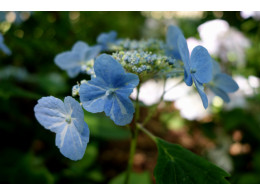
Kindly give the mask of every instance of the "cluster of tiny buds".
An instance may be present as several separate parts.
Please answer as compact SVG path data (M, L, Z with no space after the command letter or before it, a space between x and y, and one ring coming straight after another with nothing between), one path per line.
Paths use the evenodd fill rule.
M137 68L138 67L133 66L135 67L132 67L132 71L138 73L139 74L145 71L149 72L151 70L151 66L143 65L141 65L141 66Z
M110 51L127 50L131 50L148 51L159 51L164 50L165 46L165 43L161 40L156 39L140 40L121 39L120 39L114 43L109 45L109 49Z
M87 83L87 80L82 80L80 81L82 82L78 83L72 87L72 96L74 97L79 96L80 85L84 83Z
M81 65L81 71L87 73L89 75L94 75L95 74L94 71L94 67L93 69L94 63L94 59L93 59L91 60L90 60L86 62L82 62Z
M162 69L166 66L170 66L174 64L175 63L175 59L165 56L158 55L151 52L143 51L138 51L134 50L136 51L120 51L112 54L112 57L117 60L120 64L122 64L125 69L131 72L140 74L140 73L144 72L148 72L156 70Z

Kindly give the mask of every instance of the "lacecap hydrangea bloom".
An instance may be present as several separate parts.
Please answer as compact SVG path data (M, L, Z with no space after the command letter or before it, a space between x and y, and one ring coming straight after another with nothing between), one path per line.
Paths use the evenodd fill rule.
M74 77L76 76L81 72L85 72L90 75L94 74L93 70L93 66L95 57L99 54L101 50L101 46L91 46L93 47L87 46L89 45L84 42L80 41L77 41L73 46L71 51L69 51L63 52L57 55L54 60L57 66L58 66L63 70L67 71L67 72L70 77Z
M12 52L11 51L5 44L4 42L4 38L2 34L0 32L0 50L2 50L2 52L3 52L7 55L11 55Z
M129 97L133 90L139 83L139 79L137 75L130 73L126 73L122 65L111 56L106 54L102 54L95 60L94 69L96 77L92 79L86 83L81 84L79 92L80 98L84 109L92 113L104 112L108 116L118 125L123 126L130 123L133 118L133 114L135 111L133 104Z
M213 66L213 78L211 82L206 85L209 89L213 91L215 94L221 98L226 102L230 102L230 97L229 99L228 93L232 93L238 90L239 86L237 84L232 78L232 77L224 73L222 73L219 64L214 60L212 60Z
M64 156L72 160L80 160L84 155L87 145L89 141L89 130L88 126L84 121L84 113L79 103L72 97L68 96L64 99L64 103L59 99L52 96L44 97L39 100L37 105L34 108L35 115L38 121L44 128L48 129L56 134L56 145Z

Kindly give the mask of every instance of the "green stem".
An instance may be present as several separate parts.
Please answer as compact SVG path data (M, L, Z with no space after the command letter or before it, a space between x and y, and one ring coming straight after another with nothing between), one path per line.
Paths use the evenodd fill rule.
M150 120L153 116L156 111L158 106L163 99L165 92L166 83L166 79L164 79L163 88L163 93L158 104L154 105L149 113L143 122L143 126L145 126Z
M137 124L137 128L141 130L142 131L147 135L155 142L156 142L156 137L145 128L144 128L142 124L138 123Z
M165 89L166 87L166 80L165 78L163 88L163 92L160 99L159 103L153 106L147 117L145 119L143 123L141 124L144 126L149 122L155 113L159 104L162 102L165 94L178 85L183 82L183 79L181 80L177 83L171 87L167 90Z
M140 112L139 100L140 84L137 87L137 94L135 110L136 112L135 114L133 123L131 127L132 137L131 139L130 150L128 164L126 172L126 175L124 183L126 184L129 183L130 177L130 172L131 174L133 164L134 156L136 149L138 134L138 129L136 125L139 118Z
M137 142L138 132L138 128L135 128L134 136L133 136L131 140L130 151L128 163L126 174L125 180L124 183L127 184L129 183L130 177L130 172L131 174L133 164L134 156L136 149Z
M138 121L140 114L140 109L139 100L140 86L141 86L140 83L137 87L137 93L136 102L135 115L135 119L134 117L135 123Z

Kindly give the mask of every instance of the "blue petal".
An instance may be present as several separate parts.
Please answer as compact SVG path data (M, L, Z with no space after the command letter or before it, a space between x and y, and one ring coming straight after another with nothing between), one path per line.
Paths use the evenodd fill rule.
M204 87L203 84L199 83L198 81L194 80L195 85L198 91L202 101L203 105L205 109L208 107L208 99L204 91Z
M167 31L166 40L167 47L166 51L166 55L168 55L178 60L181 60L181 57L178 48L177 42L179 35L182 35L182 31L176 26L169 26Z
M86 43L82 41L79 41L77 42L73 45L72 52L79 55L83 62L84 61L88 61L93 59L99 54L101 50L101 46L95 46L89 47Z
M229 98L227 93L219 88L215 87L210 87L211 90L218 96L223 99L226 103L230 102L230 98Z
M85 61L88 61L93 59L100 53L102 48L100 47L102 46L94 46L92 47L88 47L90 48L86 51L85 58L84 56Z
M0 43L0 50L1 50L7 55L11 55L12 53L10 49L3 43Z
M118 87L118 83L125 77L125 72L121 64L117 61L111 56L106 54L101 54L96 60L94 66L94 70L97 78L98 77L99 77L105 81L109 87L114 88Z
M72 52L77 53L83 53L89 48L88 44L82 41L78 41L73 45L72 50Z
M79 53L76 53L68 51L67 52L63 52L57 55L56 56L54 60L54 61L56 64L57 65L63 70L71 69L72 68L79 67L81 66L80 61L82 61L82 59Z
M211 81L212 79L212 60L208 52L205 48L201 46L198 46L194 48L191 54L191 67L189 68L196 70L196 71L194 74L195 79L201 83L207 83Z
M215 75L214 80L214 84L219 88L225 92L230 93L228 92L233 92L237 91L239 87L236 82L232 79L232 77L224 73L220 73L220 74Z
M83 131L84 119L84 113L79 103L73 98L69 96L67 96L66 98L65 96L64 102L66 110L66 112L70 114L71 116L71 121L78 131L81 132Z
M79 41L73 45L73 46L71 51L63 52L59 54L55 57L54 61L62 70L66 70L68 74L70 77L74 77L78 75L81 71L81 69L82 63L86 63L85 62L95 58L97 56L101 49L100 46L89 47L85 42Z
M69 75L69 77L73 78L77 76L81 71L81 67L79 65L78 67L72 68L66 70L68 75Z
M137 75L130 73L125 73L125 72L121 64L120 64L113 58L109 55L103 54L97 58L95 62L94 67L96 78L92 78L91 81L81 85L79 93L81 101L85 110L93 113L105 111L106 115L110 117L117 125L125 125L130 123L133 117L134 109L133 105L129 97L133 90L139 83L139 79Z
M4 39L2 34L0 32L0 43L4 42Z
M84 109L90 112L95 113L104 111L105 99L107 98L107 94L106 93L107 89L105 88L104 87L103 80L99 78L95 78L93 79L87 83L82 84L80 87L79 93L80 97L80 101L82 102L83 106Z
M66 157L74 161L79 160L84 156L87 145L89 141L89 130L88 126L84 121L84 127L82 132L79 131L76 126L72 125L67 125L61 132L56 135L56 145L59 149L60 147L60 152Z
M184 71L184 80L187 86L191 86L193 82L191 74L187 74L187 71Z
M0 32L0 50L1 50L7 55L11 55L12 52L11 51L4 43L4 38L2 34Z
M217 63L213 58L212 61L212 66L213 64L212 74L213 76L217 74L221 73L221 71L219 63Z
M99 43L106 43L110 41L114 41L116 39L117 33L116 31L111 31L108 33L102 33L98 36L97 41Z
M63 102L59 99L52 96L48 96L50 97L44 97L39 100L38 99L38 103L34 108L35 116L39 123L45 128L50 130L53 132L57 133L61 131L66 125L67 124L65 120L67 112Z
M82 109L80 105L76 100L69 96L65 98L64 103L60 100L54 97L50 96L51 97L44 97L40 99L34 109L36 117L40 124L41 124L46 128L56 133L56 146L60 148L61 153L72 160L78 160L82 158L85 152L86 147L89 140L89 130L87 125L84 121L84 114ZM67 120L70 119L70 122Z
M181 58L184 64L184 72L185 70L184 79L185 83L189 86L193 85L192 84L192 80L190 71L190 67L189 52L186 40L183 35L179 35L179 37L177 41L178 49L180 53Z
M120 80L118 80L117 85L116 83L115 87L118 88L117 92L122 92L126 95L124 96L129 96L132 92L135 87L139 84L139 77L135 74L130 73L126 73L124 77Z
M132 102L129 98L124 96L124 94L121 94L116 92L116 93L110 96L111 97L106 100L105 109L105 111L106 115L110 117L117 125L122 126L129 124L132 120L133 119L134 107Z
M102 33L98 36L97 40L97 44L98 42L102 47L103 50L107 50L108 49L107 47L109 43L112 43L116 41L117 33L115 31L111 31L108 33Z

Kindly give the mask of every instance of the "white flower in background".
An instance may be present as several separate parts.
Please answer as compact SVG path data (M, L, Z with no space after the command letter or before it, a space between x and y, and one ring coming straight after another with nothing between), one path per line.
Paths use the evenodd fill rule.
M242 33L237 30L233 28L230 28L230 29L221 35L219 37L218 42L219 40L219 45L218 49L217 54L224 62L228 62L229 61L233 62L237 64L237 66L244 66L245 64L246 57L245 50L250 47L250 42Z
M179 110L182 117L189 120L200 120L210 115L211 111L210 107L205 110L201 104L201 100L199 96L194 89L189 87L184 83L182 83L173 88L171 87L177 84L180 80L180 78L167 79L165 90L168 91L164 96L164 101L174 101L175 107ZM248 80L244 76L235 76L234 79L239 86L239 90L233 94L229 94L230 100L231 100L229 104L224 104L224 109L229 110L239 107L241 108L245 108L247 104L246 99L254 94L254 89L260 87L260 78L253 76L249 76ZM163 80L156 81L154 80L150 80L141 85L140 89L139 100L143 102L145 105L150 106L154 104L159 103L161 96L163 92ZM215 106L222 106L223 102L220 98L216 97L211 91L207 91L208 101L209 99L209 104L213 104ZM131 93L131 98L136 99L137 92L135 88L132 94Z
M225 105L224 108L228 110L230 110L237 107L244 108L246 108L247 104L246 98L254 95L254 88L255 88L259 87L260 83L260 79L254 76L249 76L249 78L247 80L245 77L241 76L235 76L234 79L237 83L239 86L239 90L234 94L230 94L230 103Z
M188 95L192 90L192 88L188 86L183 82L181 84L177 84L181 81L180 80L179 78L170 78L172 79L167 79L166 86L165 88L167 92L165 93L164 97L164 101L175 101L183 97Z
M260 20L260 11L241 11L240 14L242 18L246 19L250 17L252 17L256 20Z
M210 107L206 109L205 110L202 104L201 105L201 100L200 96L196 93L191 91L191 93L190 93L185 96L176 100L175 105L180 111L181 116L189 120L200 120L209 115L210 113ZM209 96L208 97L209 99Z
M192 50L196 47L196 46L201 45L205 47L204 45L205 45L203 41L202 43L202 41L197 39L193 37L189 37L187 40L188 47L190 55L191 55Z
M189 120L193 120L197 119L198 120L202 119L210 114L210 107L206 111L202 106L200 97L193 88L188 87L185 83L182 83L173 88L172 87L176 85L180 80L180 78L167 79L165 88L167 92L164 96L164 101L175 101L176 108L180 110L181 116ZM139 100L143 102L145 105L149 106L154 104L159 103L161 96L163 93L163 80L157 81L153 80L149 80L140 86ZM137 91L135 88L134 91L131 95L131 98L136 99ZM210 102L213 97L209 97Z
M226 62L230 61L242 67L245 63L245 50L250 47L250 41L240 32L234 28L230 27L228 23L223 20L218 19L216 20L209 21L202 24L198 27L199 34L202 41L200 41L192 37L187 40L189 48L192 50L195 46L200 45L204 46L208 50L211 55L216 56L220 58L222 62Z
M139 95L139 100L143 102L145 105L150 106L154 104L159 103L161 97L163 93L163 81L161 80L155 81L157 80L149 80L147 81L141 85ZM186 85L185 83L182 83L173 88L172 87L176 85L179 81L180 83L180 78L170 78L172 79L167 79L165 88L167 92L164 96L164 101L174 101L188 94L191 89L191 88ZM137 91L135 88L134 90L130 97L134 99L136 99Z
M226 21L217 19L218 20L213 20L206 22L202 24L198 27L199 34L204 47L208 50L210 54L217 55L220 45L219 44L219 38L223 33L227 32L230 28L229 24Z
M148 106L158 103L163 92L163 81L147 80L149 81L147 81L141 85L139 95L139 100L143 102L144 104ZM133 99L136 99L137 93L136 87L130 97Z
M253 88L259 88L260 84L260 79L258 77L250 75L248 78L249 85Z

